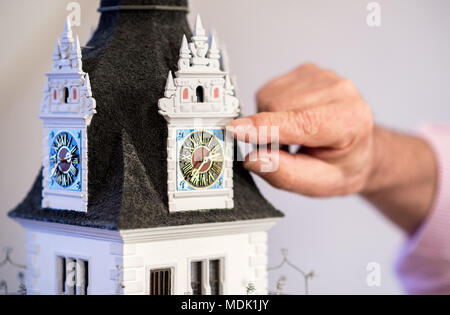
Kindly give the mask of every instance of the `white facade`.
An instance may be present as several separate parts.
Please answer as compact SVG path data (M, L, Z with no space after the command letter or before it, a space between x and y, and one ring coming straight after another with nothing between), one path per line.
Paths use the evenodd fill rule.
M81 48L78 36L73 37L70 23L68 18L61 39L57 41L53 55L53 71L47 74L47 83L44 89L44 95L41 105L40 117L44 123L42 148L43 176L43 192L42 207L47 208L72 210L86 212L88 199L88 144L87 129L94 114L96 105L95 100L92 96L88 73L82 72ZM59 134L69 135L72 147L76 143L77 150L76 161L70 153L66 169L60 170L55 173L57 165L62 159L66 162L61 154L61 150L52 153L52 144ZM69 174L69 166L73 166L74 172Z
M58 258L62 257L89 262L85 271L88 275L87 294L150 294L151 270L171 269L171 284L170 293L179 295L192 294L191 281L191 262L204 261L219 259L221 263L220 268L220 294L247 294L248 284L253 284L256 290L254 294L267 294L267 231L278 219L262 219L257 220L135 230L127 230L119 232L25 220L18 220L27 230L27 288L29 294L61 294L61 270L58 265ZM202 294L210 294L207 263L202 273Z
M216 41L213 36L208 40L200 18L198 15L192 40L189 44L187 38L183 37L181 46L177 72L174 80L171 71L168 75L164 97L159 100L159 112L167 120L168 128L167 151L169 212L208 209L228 209L234 207L233 196L233 164L234 142L233 138L227 135L225 128L228 122L237 117L240 112L240 101L235 95L235 91L228 74L221 66L221 55L216 45ZM203 190L196 187L192 189L186 189L180 188L180 182L184 185L184 179L180 177L180 144L179 133L194 131L219 132L224 135L222 140L224 155L224 163L219 178L220 184Z

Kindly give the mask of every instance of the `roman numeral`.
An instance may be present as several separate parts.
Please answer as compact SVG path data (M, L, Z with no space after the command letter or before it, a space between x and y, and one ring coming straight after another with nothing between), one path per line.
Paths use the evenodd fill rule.
M214 146L211 150L211 154L215 154L221 147L219 143L218 145Z
M207 185L206 180L206 176L204 173L200 174L200 179L199 177L200 183L202 186L206 186Z
M195 136L197 134L192 134L190 138L191 143L194 148L198 147L199 143Z
M73 164L72 163L69 169L69 172L75 176L77 175L77 170Z
M190 154L186 154L182 156L181 159L183 161L187 160L188 162L190 160L192 156Z
M209 147L214 137L212 136L210 136L207 142L207 147Z
M205 134L202 130L201 135L201 145L204 146L206 145L206 141Z
M211 171L208 171L208 178L209 182L213 182L214 181L214 177Z
M67 173L67 179L69 186L73 181L73 177L71 173Z
M211 167L211 170L218 175L221 173L221 168L217 163L213 163Z
M191 178L191 182L195 185L197 185L197 184L199 180L199 173L197 173Z
M185 176L185 177L190 176L191 176L191 175L193 171L193 167L192 163L188 163L183 166L182 171Z

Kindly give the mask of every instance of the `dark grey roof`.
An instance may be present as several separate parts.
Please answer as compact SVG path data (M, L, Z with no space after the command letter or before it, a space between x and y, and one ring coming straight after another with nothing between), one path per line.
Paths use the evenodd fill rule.
M9 213L10 217L116 230L256 219L283 216L259 192L248 172L236 161L234 165L234 185L235 207L231 209L169 213L167 205L167 187L166 148L167 128L165 120L158 114L157 101L163 95L167 73L177 68L178 54L182 35L192 36L184 12L170 11L129 11L125 12L106 12L102 14L98 29L83 51L83 70L89 73L93 95L97 103L97 111L88 130L89 176L88 180L89 200L87 213L41 208L42 176L38 175L32 188L22 203ZM138 4L187 5L185 0L103 0L101 5Z

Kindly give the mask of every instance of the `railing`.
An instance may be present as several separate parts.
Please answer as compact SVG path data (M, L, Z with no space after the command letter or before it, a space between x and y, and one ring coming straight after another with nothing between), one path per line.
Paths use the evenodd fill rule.
M19 283L17 292L9 292L8 288L8 284L6 280L0 278L0 295L26 295L27 292L25 282L25 274L26 266L15 262L11 257L13 249L8 247L4 249L5 254L5 258L0 261L0 269L1 269L9 265L19 270L17 274L17 279Z

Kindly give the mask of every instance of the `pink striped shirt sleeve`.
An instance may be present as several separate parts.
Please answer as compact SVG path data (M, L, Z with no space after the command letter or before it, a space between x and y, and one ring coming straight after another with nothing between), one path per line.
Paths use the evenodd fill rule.
M439 175L437 191L431 212L426 220L418 230L406 243L400 253L398 261L396 265L396 269L406 293L411 294L450 294L450 125L444 126L427 126L421 130L421 135L430 143L436 154L439 170Z

